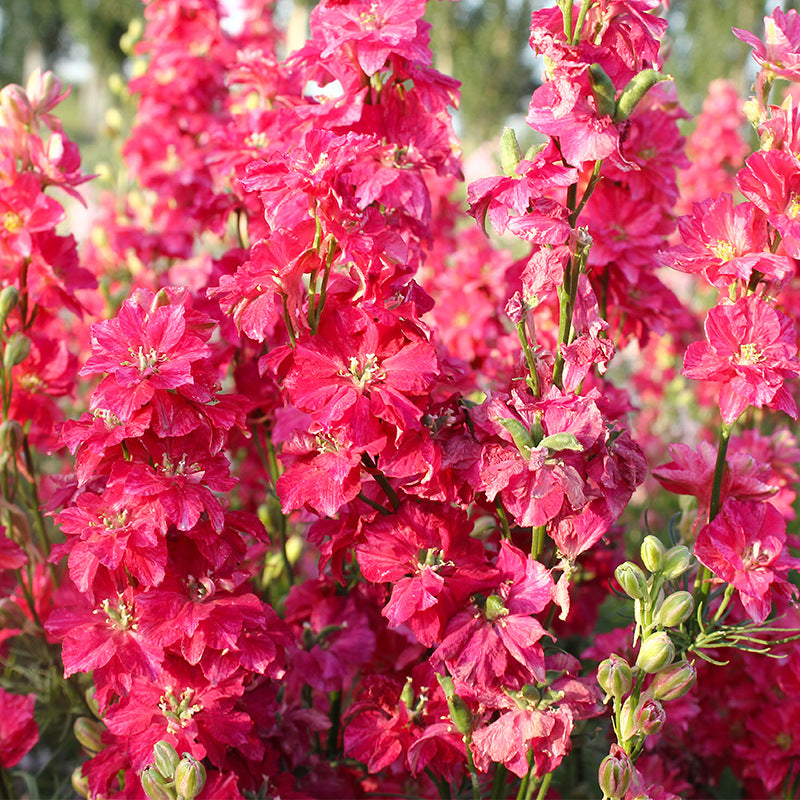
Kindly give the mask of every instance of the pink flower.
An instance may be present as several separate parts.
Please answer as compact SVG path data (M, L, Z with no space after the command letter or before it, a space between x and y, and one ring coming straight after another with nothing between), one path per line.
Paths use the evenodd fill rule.
M755 622L760 623L769 615L774 594L787 600L797 595L797 588L787 580L789 570L800 568L800 559L791 557L785 550L786 523L778 511L768 503L741 502L727 499L717 517L699 531L694 553L697 559L722 580L732 585L737 591L746 611Z
M790 81L800 79L800 17L797 11L792 9L785 13L778 7L771 15L764 18L765 34L763 43L754 33L733 27L733 34L753 48L753 56L757 63L768 67L774 74L785 78Z
M791 320L758 296L750 295L730 304L721 305L711 309L705 323L707 341L691 343L686 353L683 375L696 380L721 381L720 405L723 421L731 425L748 406L777 408L797 418L796 403L784 384L787 380L800 374L800 365L795 331Z

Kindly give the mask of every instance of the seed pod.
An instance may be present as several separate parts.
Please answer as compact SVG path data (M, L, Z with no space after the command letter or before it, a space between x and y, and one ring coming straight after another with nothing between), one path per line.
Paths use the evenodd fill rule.
M694 609L694 601L692 595L687 591L677 591L667 597L658 609L655 616L654 622L665 627L675 627L686 621L691 615Z
M616 88L608 75L599 63L592 63L588 70L588 77L596 105L598 116L614 116L616 109Z
M614 117L614 122L621 122L628 119L648 90L657 83L666 80L675 80L669 75L664 75L652 69L646 69L641 71L630 80L623 90L617 102Z
M631 690L633 682L632 669L625 659L614 653L598 665L597 681L606 694L611 697L621 697L625 695Z
M646 568L652 573L657 573L663 568L666 554L666 548L658 538L652 535L648 535L644 539L641 545L640 552L642 561Z
M86 751L93 755L98 753L104 748L101 737L105 727L101 722L85 717L78 717L73 724L73 732L77 740Z
M656 700L668 701L682 697L692 688L696 678L696 669L694 665L684 660L670 665L656 674L648 689Z
M672 663L675 655L674 645L664 631L651 633L643 642L637 658L636 665L645 672L650 674L657 673Z
M487 620L493 621L502 616L507 616L509 612L508 611L504 604L503 598L498 595L492 594L486 600L485 613Z

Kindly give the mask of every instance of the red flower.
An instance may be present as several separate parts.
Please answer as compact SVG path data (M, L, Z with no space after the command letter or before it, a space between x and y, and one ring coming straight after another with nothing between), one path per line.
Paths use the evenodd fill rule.
M795 331L791 320L758 296L750 295L730 304L720 305L710 310L705 325L707 341L691 343L686 354L683 374L692 379L721 381L720 405L723 421L731 425L748 406L777 408L797 419L797 408L794 400L784 385L786 380L800 374L800 365Z
M778 6L772 15L764 18L765 34L763 42L752 32L736 28L732 29L734 34L753 48L753 56L757 63L768 67L776 75L791 81L800 79L800 17L797 11L792 9L785 13Z
M700 530L695 547L695 557L718 577L736 589L747 613L757 623L762 623L771 612L773 594L787 599L797 595L797 588L787 580L788 570L800 568L800 560L789 556L785 550L786 524L781 514L768 503L743 502L727 500L716 518Z

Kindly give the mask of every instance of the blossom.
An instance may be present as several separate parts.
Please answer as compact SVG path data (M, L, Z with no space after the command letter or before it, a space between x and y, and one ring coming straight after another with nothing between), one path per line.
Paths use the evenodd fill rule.
M723 421L731 425L748 406L777 408L796 418L797 410L795 402L785 385L785 381L800 374L795 330L791 320L757 295L749 295L731 304L722 304L711 309L705 322L706 342L691 342L686 354L683 374L692 379L721 381L720 405Z
M753 47L753 56L757 63L767 67L776 75L791 81L800 79L800 16L794 8L785 13L778 6L771 15L764 18L765 34L763 41L751 32L736 28L732 29L735 36Z
M694 552L698 560L712 571L717 577L733 586L737 591L745 609L755 622L762 623L771 611L773 595L787 599L797 595L797 588L787 580L788 570L800 568L800 559L792 557L785 551L786 524L779 512L768 503L745 502L729 499L723 505L718 515L699 532Z
M17 765L36 743L39 738L39 730L34 718L35 694L21 695L11 694L0 688L0 767L8 769Z

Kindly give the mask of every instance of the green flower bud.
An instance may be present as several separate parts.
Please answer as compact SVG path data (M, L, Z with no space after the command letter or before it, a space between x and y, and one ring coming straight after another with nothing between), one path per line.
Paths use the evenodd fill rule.
M179 800L193 800L202 790L206 781L206 770L202 763L187 753L184 753L183 757L178 764L175 771L174 784Z
M15 454L22 448L24 441L24 434L23 429L19 422L15 420L9 419L0 424L0 447L4 453L11 454Z
M648 595L647 582L644 573L639 567L631 562L625 562L616 568L615 573L616 578L625 593L630 597L634 599L641 599Z
M665 580L672 580L680 576L689 568L691 561L691 555L687 547L683 545L676 545L666 552L662 573Z
M177 766L180 760L180 756L172 744L164 740L160 740L154 746L154 755L155 765L162 776L171 781L174 777Z
M16 332L11 335L6 343L3 355L3 365L6 371L21 363L27 358L30 353L31 347L31 340L26 336L20 332Z
M630 692L633 682L633 674L630 666L625 659L615 653L598 665L597 681L608 697L622 697Z
M687 591L677 591L667 597L658 609L655 615L654 622L665 627L672 627L677 626L686 621L691 615L694 609L694 601L692 595Z
M648 90L657 83L666 80L675 80L669 75L664 75L652 69L646 69L641 71L630 80L623 90L616 105L616 111L614 115L614 121L620 122L628 119Z
M599 785L605 796L613 800L624 797L630 785L632 778L632 765L626 753L617 745L613 745L611 753L601 762L598 774Z
M624 702L620 711L619 726L618 734L620 742L624 742L630 739L636 734L635 715L634 716L635 708L632 702L632 698L628 697Z
M82 774L82 767L79 766L72 771L71 778L71 783L73 788L78 795L84 798L89 798L89 785L88 778Z
M76 739L86 751L93 755L98 753L104 748L101 737L105 727L101 722L83 716L76 719L73 726L73 731Z
M101 717L99 706L96 697L96 688L92 686L85 691L84 696L86 703L90 710L97 718Z
M616 111L616 88L608 75L599 63L594 63L589 66L588 75L589 81L596 104L598 116L614 116Z
M645 672L650 674L657 673L672 663L675 655L674 645L664 631L651 633L643 642L637 658L636 665Z
M6 286L0 293L0 327L5 323L9 314L16 306L19 300L19 290L14 286Z
M684 660L670 665L656 674L649 688L650 692L656 700L668 701L682 697L692 688L696 678L696 669L694 665Z
M169 783L160 773L155 766L149 766L141 773L141 782L143 790L151 800L176 800L176 796Z
M519 146L514 129L510 127L504 127L499 146L501 165L504 174L508 177L518 177L516 174L516 169L521 159L521 155Z
M666 549L660 540L656 537L652 535L648 535L644 539L641 545L640 552L642 561L646 568L652 573L657 573L663 568L666 553Z

